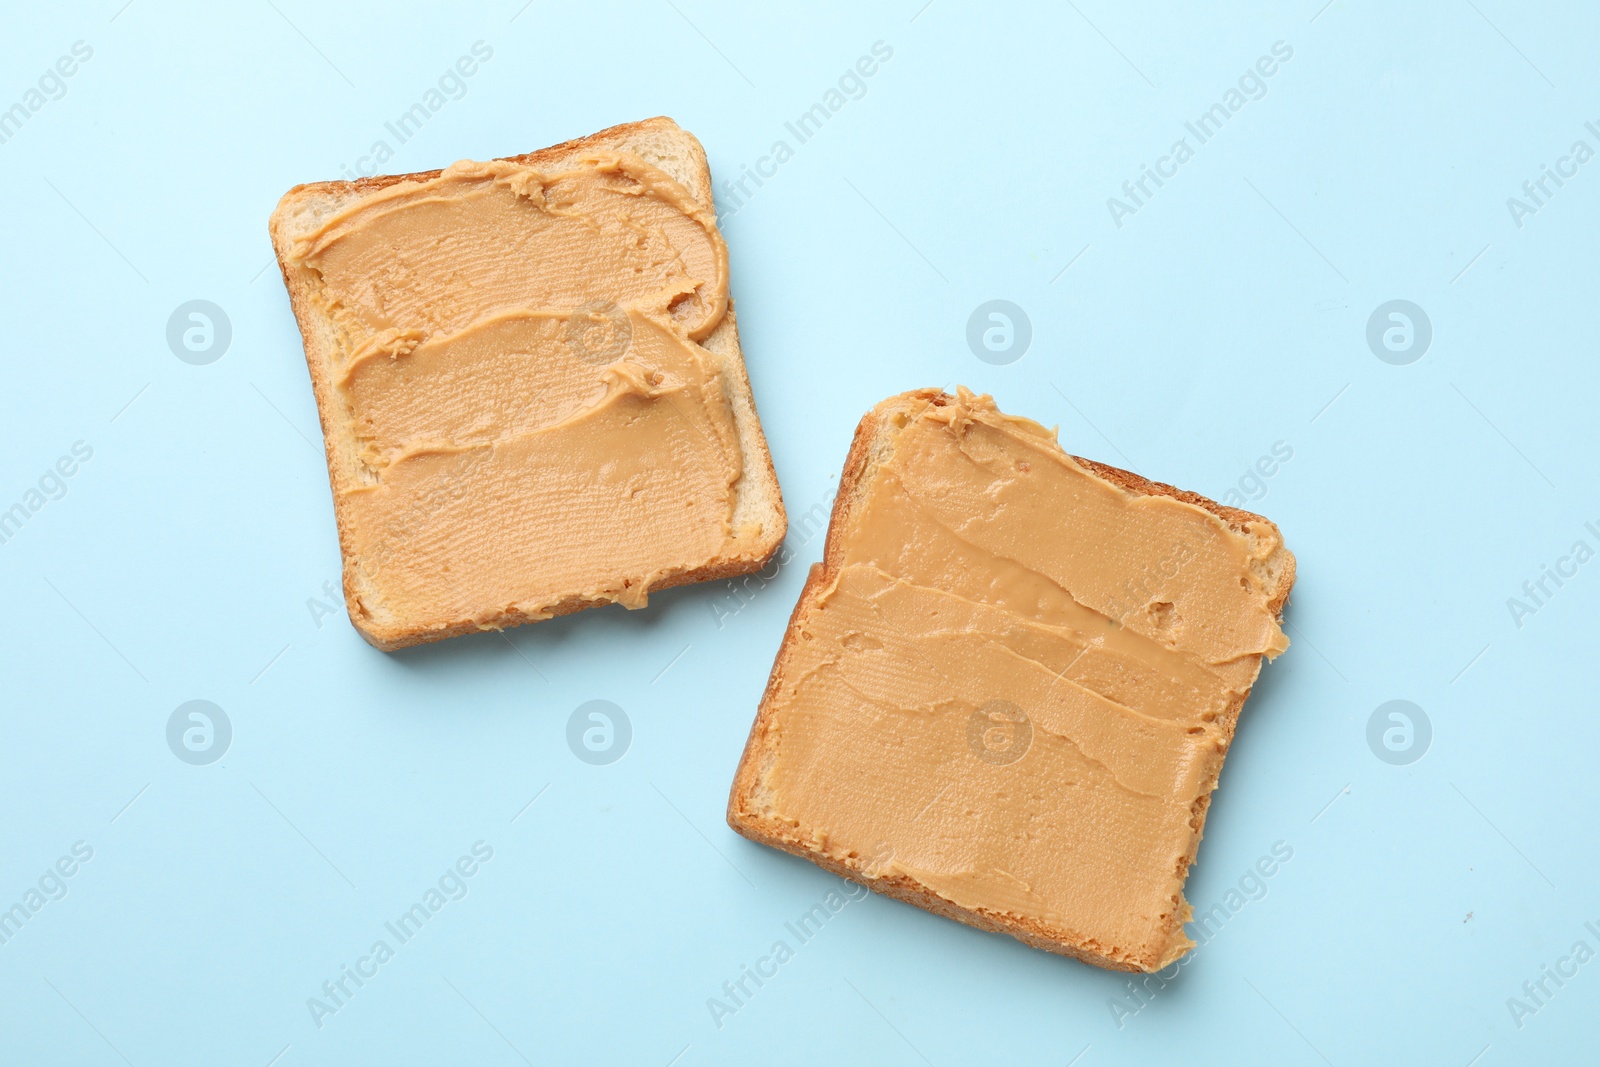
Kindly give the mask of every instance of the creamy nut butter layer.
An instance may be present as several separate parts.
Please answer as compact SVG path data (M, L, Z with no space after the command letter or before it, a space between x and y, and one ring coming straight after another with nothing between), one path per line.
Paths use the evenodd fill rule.
M1192 946L1181 926L1191 915L1181 892L1240 707L1266 658L1288 647L1278 620L1294 565L1272 523L1064 453L1051 430L998 411L990 398L962 390L957 397L926 391L888 400L865 419L841 485L824 563L816 568L795 613L735 784L728 817L735 829L935 911L1104 966L1149 970L1168 965Z
M711 212L666 172L628 151L591 149L542 164L521 161L465 162L340 200L284 243L285 275L302 281L296 311L319 326L306 337L330 354L319 393L325 423L350 447L329 448L352 620L379 647L394 647L474 628L497 628L608 601L641 608L653 588L757 567L782 535L781 503L764 536L735 514L751 438L728 395L727 361L701 345L715 332L731 338L727 250ZM757 426L753 443L771 468Z

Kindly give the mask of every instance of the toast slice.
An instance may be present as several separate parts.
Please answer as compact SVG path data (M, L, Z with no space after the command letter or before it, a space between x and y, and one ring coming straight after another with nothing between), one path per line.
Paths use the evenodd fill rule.
M734 831L929 911L1107 969L1154 972L1193 947L1182 929L1193 913L1181 894L1226 750L1262 662L1288 647L1278 623L1295 576L1295 561L1271 521L1123 470L1068 455L1043 426L999 413L990 397L923 389L888 398L863 417L844 466L822 562L813 567L797 603L732 785L726 819Z
M448 170L299 185L284 195L270 219L270 234L302 336L323 430L343 560L343 584L351 621L370 643L385 650L544 619L611 602L642 608L651 590L744 574L762 566L785 536L786 516L740 348L706 156L698 141L668 118L653 118L491 164L458 164ZM506 189L539 205L538 220L553 232L573 206L559 181L589 182L609 212L628 195L661 226L660 249L587 248L569 239L546 256L519 256L515 227L481 225L479 246L457 252L469 268L491 260L461 291L482 302L510 270L497 305L461 311L441 283L455 278L430 257L462 231L456 228L410 259L385 246L344 272L367 271L337 290L322 256L336 239L353 248L349 235L409 190L448 183L464 167L461 190ZM616 288L632 263L628 293L587 292L607 254L619 265L599 288ZM607 432L574 428L599 407L608 411ZM515 270L563 272L571 262L575 275L522 282ZM668 547L665 527L679 531L685 547ZM685 264L686 233L702 262ZM645 229L625 215L612 231ZM719 535L708 499L724 508ZM691 522L672 509L702 507ZM499 202L479 196L463 212ZM655 436L643 441L634 430L649 423Z

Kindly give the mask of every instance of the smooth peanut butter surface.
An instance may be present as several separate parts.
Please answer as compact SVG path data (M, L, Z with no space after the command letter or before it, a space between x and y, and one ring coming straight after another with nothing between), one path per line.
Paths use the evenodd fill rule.
M743 456L716 358L699 345L724 318L728 299L727 252L712 215L665 173L627 152L595 152L547 172L516 162L457 163L431 179L386 185L330 215L293 245L293 261L313 272L312 299L337 331L333 388L356 447L355 468L339 493L347 559L362 561L361 611L436 625L512 612L533 620L574 599L639 607L662 577L701 568L728 546Z
M1271 605L1264 559L1279 544L1275 532L1236 530L1208 510L1173 498L1132 493L1075 462L1039 424L998 413L990 399L963 391L952 402L910 413L848 513L828 583L796 623L800 632L769 713L770 760L763 773L763 805L828 855L864 857L873 876L904 875L962 909L1015 918L1148 968L1166 965L1187 950L1181 889L1198 833L1200 803L1216 782L1237 705L1255 680L1261 660L1288 647Z

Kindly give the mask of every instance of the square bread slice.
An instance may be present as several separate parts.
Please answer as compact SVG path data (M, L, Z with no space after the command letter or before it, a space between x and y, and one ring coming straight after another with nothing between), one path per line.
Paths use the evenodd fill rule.
M1050 429L999 412L990 397L917 390L880 402L859 425L843 471L821 563L812 568L788 627L732 786L727 817L734 831L934 913L1115 971L1158 971L1193 947L1182 928L1192 913L1181 892L1238 716L1263 662L1288 647L1279 625L1296 567L1276 526L1264 518L1064 452Z
M655 118L493 163L459 163L446 170L299 185L284 196L270 218L270 233L302 337L325 440L350 620L370 643L385 650L544 619L607 603L643 608L651 591L759 570L785 536L786 516L745 368L727 284L727 251L715 220L710 170L701 143L668 118Z

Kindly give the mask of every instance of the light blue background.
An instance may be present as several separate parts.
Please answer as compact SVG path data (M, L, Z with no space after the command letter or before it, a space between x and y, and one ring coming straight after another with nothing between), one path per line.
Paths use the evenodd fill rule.
M1505 603L1600 520L1595 457L1598 161L1517 227L1505 202L1600 120L1593 8L1505 2L1159 5L836 4L814 12L680 0L602 7L510 0L484 6L106 2L9 8L0 45L0 108L81 39L94 55L0 150L0 282L9 333L0 401L0 508L15 503L76 440L94 451L68 485L1 548L0 908L81 840L94 855L0 952L0 1062L21 1064L668 1063L1374 1063L1501 1064L1594 1061L1600 961L1589 963L1518 1029L1505 1002L1600 921L1595 646L1600 563L1590 563L1518 628ZM642 613L615 609L387 656L307 606L340 569L316 415L297 332L266 240L267 213L293 183L336 177L478 40L494 55L384 169L399 172L525 151L620 122L667 113L703 140L719 178L752 164L878 40L894 57L725 224L748 368L792 518L827 497L860 414L888 393L961 382L1059 430L1066 448L1220 498L1278 441L1294 451L1252 506L1280 524L1299 560L1287 654L1265 672L1229 759L1187 895L1204 909L1280 840L1294 856L1153 1001L1119 1028L1108 1005L1126 980L875 897L849 905L719 1029L705 1005L837 882L810 865L744 842L722 823L727 788L788 613L821 539L790 538L798 561L719 628L721 584L663 593ZM479 839L495 857L320 1030L305 1005ZM1279 40L1294 58L1120 229L1105 204ZM632 748L610 767L580 763L564 741L568 714L589 699L615 700L634 725ZM196 697L224 707L235 735L220 763L190 767L166 747L167 716ZM1419 363L1391 367L1366 347L1367 316L1395 297L1425 308L1435 339ZM1022 305L1035 335L1018 363L980 363L964 341L968 315L992 297ZM1367 748L1368 715L1396 697L1425 708L1435 737L1419 763L1390 767ZM164 341L172 309L200 297L227 310L232 347L208 367L180 363Z

